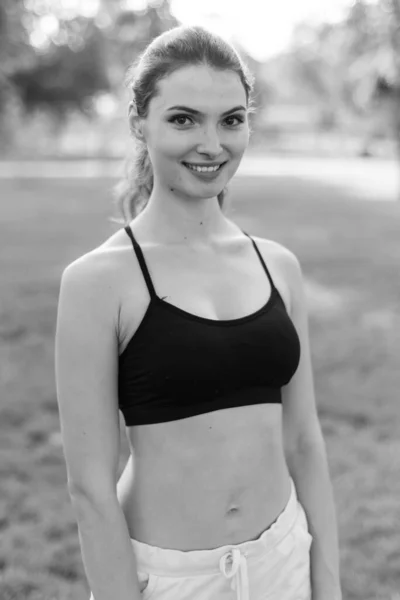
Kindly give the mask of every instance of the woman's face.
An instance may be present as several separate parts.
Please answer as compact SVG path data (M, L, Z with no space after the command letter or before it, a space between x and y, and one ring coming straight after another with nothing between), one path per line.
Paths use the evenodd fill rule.
M249 141L249 127L248 123L245 90L239 77L234 71L217 71L207 66L189 66L177 70L158 83L158 94L150 100L147 118L142 121L142 128L153 167L155 188L168 189L182 197L205 198L214 197L220 193L236 171ZM196 167L208 167L218 165L217 171L197 172Z

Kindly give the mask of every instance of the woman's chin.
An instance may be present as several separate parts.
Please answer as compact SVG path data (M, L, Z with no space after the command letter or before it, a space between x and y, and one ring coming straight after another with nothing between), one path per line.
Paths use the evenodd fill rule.
M205 200L210 199L217 198L220 193L225 189L225 185L222 190L220 185L214 187L212 190L210 186L208 186L208 189L203 191L199 190L196 192L193 190L187 191L188 196L197 200Z

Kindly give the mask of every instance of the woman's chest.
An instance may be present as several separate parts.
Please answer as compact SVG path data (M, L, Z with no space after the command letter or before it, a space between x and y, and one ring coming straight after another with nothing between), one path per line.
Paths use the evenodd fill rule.
M217 322L238 320L252 315L263 307L272 296L271 285L259 261L238 255L222 259L212 254L205 256L176 256L171 253L164 257L163 264L155 257L150 256L151 276L157 298L163 303L187 316ZM150 307L150 297L139 268L135 273L130 273L127 268L120 281L120 306L119 323L120 355L123 351L131 338L132 339ZM269 261L276 286L279 290L286 307L289 306L289 292L278 267L276 257L272 254Z

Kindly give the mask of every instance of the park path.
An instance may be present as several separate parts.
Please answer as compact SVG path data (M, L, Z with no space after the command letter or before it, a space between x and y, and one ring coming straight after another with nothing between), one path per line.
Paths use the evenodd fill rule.
M249 153L243 159L237 172L237 176L276 177L293 177L344 188L359 195L364 199L391 201L396 201L400 195L400 168L396 160L349 158L327 158L275 156ZM0 179L39 178L119 178L123 171L123 160L86 160L0 161Z

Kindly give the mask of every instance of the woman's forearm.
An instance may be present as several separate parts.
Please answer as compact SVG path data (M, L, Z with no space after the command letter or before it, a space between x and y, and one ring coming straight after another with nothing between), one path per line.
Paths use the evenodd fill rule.
M137 573L137 564L125 518L117 497L105 500L91 500L82 494L71 494L72 504L77 518L82 557L88 582L95 600L140 600L141 597Z
M311 549L311 572L312 600L341 600L339 544L335 506L324 441L319 444L311 445L299 449L297 453L292 453L287 462L298 493L298 498L306 513L310 532L313 537Z

